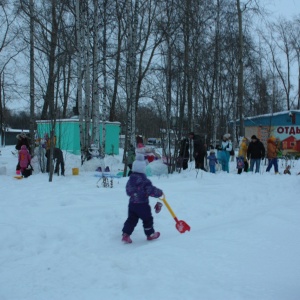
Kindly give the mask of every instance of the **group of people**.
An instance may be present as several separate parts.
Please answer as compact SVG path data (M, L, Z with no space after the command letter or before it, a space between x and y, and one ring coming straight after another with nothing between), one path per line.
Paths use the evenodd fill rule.
M15 148L18 152L18 161L16 169L17 174L21 173L24 177L28 177L32 173L33 169L31 165L32 156L31 151L30 139L24 131L16 136L17 140ZM62 176L64 175L65 169L64 162L63 153L60 149L55 147L56 143L56 138L54 134L53 136L52 142L54 147L53 150L53 160L55 160L55 166L54 173L57 173L59 176L59 169ZM47 159L46 167L46 171L49 172L50 166L50 155L51 141L49 135L45 133L43 138L38 140L43 149L45 149L45 156Z
M268 160L268 165L266 169L266 173L270 171L273 166L274 168L275 174L278 174L278 155L280 151L280 143L273 135L267 139L267 152L265 147L261 141L255 136L257 135L252 135L250 142L245 136L241 141L238 157L242 157L244 160L244 167L238 169L238 174L241 174L243 170L247 173L249 165L248 162L250 159L250 167L249 171L253 172L255 168L255 173L260 172L261 161L263 161L266 157Z
M234 151L231 139L231 135L228 133L224 134L220 145L216 147L217 152L213 149L210 150L209 155L207 155L207 150L204 142L201 137L193 132L190 132L188 138L183 138L180 143L178 161L183 170L187 169L190 156L189 148L191 143L189 142L193 141L193 157L195 161L195 168L207 171L205 167L205 159L207 159L210 173L216 173L216 165L220 165L221 170L229 173L229 166L230 156L234 156ZM261 163L267 156L268 162L266 172L269 172L273 166L276 174L278 173L278 154L280 151L280 143L275 137L271 136L267 141L267 152L262 142L258 139L256 135L252 135L250 141L247 137L243 137L240 143L237 158L237 162L241 161L241 164L237 163L238 174L248 171L258 173L260 170Z
M207 158L208 162L209 170L212 174L216 172L216 164L220 164L223 171L229 172L229 162L230 156L233 150L232 143L230 139L230 133L224 134L223 139L221 144L218 148L218 157L216 157L215 150L211 149L209 154L207 157L207 147L200 135L190 132L187 138L182 139L180 143L178 162L182 168L184 170L188 168L188 162L190 158L190 151L189 153L190 142L193 142L193 157L195 161L195 169L201 169L207 171L205 167L205 159Z

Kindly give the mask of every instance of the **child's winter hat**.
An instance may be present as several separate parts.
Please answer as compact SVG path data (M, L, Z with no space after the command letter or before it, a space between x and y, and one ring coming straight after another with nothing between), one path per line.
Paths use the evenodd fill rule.
M23 150L27 150L27 149L26 145L22 145L21 148Z
M227 133L223 135L223 138L228 139L229 139L231 135L228 133Z
M133 172L142 173L146 174L146 164L145 160L144 155L140 153L136 153L136 157L134 163L133 161L132 170Z

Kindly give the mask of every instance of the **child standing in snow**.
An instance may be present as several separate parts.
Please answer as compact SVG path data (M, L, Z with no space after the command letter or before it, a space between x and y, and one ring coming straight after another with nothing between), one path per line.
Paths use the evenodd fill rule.
M146 177L146 164L143 153L136 153L136 159L133 163L132 172L126 185L126 194L130 197L129 201L128 210L128 217L124 224L122 231L123 232L122 239L123 243L132 243L130 236L134 230L140 218L143 222L144 232L147 237L147 240L151 240L156 239L160 236L160 233L155 231L153 227L153 217L151 212L151 208L149 204L149 196L157 198L161 197L163 194L162 190L159 189L152 185L151 181ZM157 202L154 208L156 213L160 212L162 205L160 202Z
M209 160L209 164L210 172L212 173L216 173L216 169L215 167L217 163L218 165L218 161L215 155L215 151L213 149L212 151L211 149L210 154L207 158Z
M18 164L20 168L21 173L23 174L23 173L27 167L28 167L31 162L31 156L28 151L26 145L22 145L21 147L21 151L20 149L18 159Z

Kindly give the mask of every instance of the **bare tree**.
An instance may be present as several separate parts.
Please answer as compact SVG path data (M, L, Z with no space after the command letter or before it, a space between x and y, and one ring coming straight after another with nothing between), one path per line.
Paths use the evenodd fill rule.
M291 28L290 23L282 19L281 18L278 22L271 24L268 29L269 31L270 37L269 39L265 38L265 41L269 48L271 53L272 58L272 62L276 70L282 84L285 94L287 109L290 110L291 85L291 64L293 59L292 52L292 48L290 42L291 32ZM285 58L285 64L282 63L282 54Z
M296 109L300 109L300 43L299 39L300 33L300 18L298 17L297 19L296 17L293 23L293 26L291 34L291 44L296 55L296 57L298 68L298 85L297 100Z

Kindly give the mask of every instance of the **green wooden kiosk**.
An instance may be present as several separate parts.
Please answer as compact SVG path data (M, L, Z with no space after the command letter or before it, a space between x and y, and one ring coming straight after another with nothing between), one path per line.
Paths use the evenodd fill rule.
M56 138L56 147L60 148L61 150L65 150L76 155L80 155L80 142L79 119L77 118L73 118L69 119L60 119L56 120L55 132ZM119 142L120 126L120 122L110 122L106 121L104 123L106 131L106 136L105 153L110 155L114 154L115 155L119 155ZM42 138L46 132L50 135L51 127L51 120L36 120L37 125L37 129L38 137ZM102 130L103 122L99 122L100 136L100 144L102 141Z

